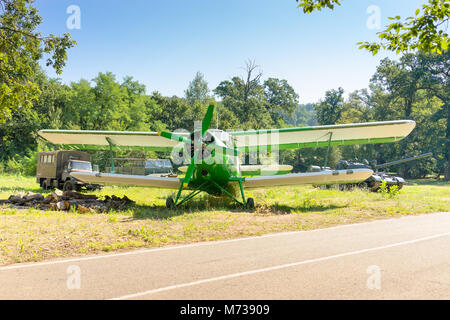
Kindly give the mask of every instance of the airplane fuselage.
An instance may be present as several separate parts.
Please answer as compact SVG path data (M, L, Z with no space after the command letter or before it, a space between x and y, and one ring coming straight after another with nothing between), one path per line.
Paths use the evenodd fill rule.
M222 188L234 195L238 191L234 184L231 180L236 177L241 177L240 170L240 161L239 157L232 154L227 154L218 149L211 151L203 147L212 142L219 146L233 148L234 144L231 135L224 131L220 130L208 130L203 140L202 144L193 143L186 146L193 157L193 152L197 152L198 158L195 164L195 169L191 180L189 183L189 189L199 189L212 195L218 196L222 196L223 192ZM220 189L217 185L221 187Z

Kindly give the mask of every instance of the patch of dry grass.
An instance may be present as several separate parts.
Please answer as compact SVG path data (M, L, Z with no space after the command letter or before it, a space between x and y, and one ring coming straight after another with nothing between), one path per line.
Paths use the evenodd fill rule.
M308 186L277 188L249 191L247 195L254 198L257 205L255 211L246 211L231 203L213 197L203 196L176 210L166 210L165 205L165 198L174 192L156 189L140 188L107 187L95 193L100 196L109 195L126 196L136 201L136 205L124 211L101 214L80 214L76 212L45 212L33 209L21 210L4 208L0 210L0 264L40 260L146 247L154 247L201 241L208 241L266 234L269 233L322 228L331 226L400 216L443 211L450 211L450 184L419 183L405 187L398 196L394 197L357 190L344 192L336 190L320 190ZM18 191L42 192L32 178L0 176L0 199L6 199L9 195Z

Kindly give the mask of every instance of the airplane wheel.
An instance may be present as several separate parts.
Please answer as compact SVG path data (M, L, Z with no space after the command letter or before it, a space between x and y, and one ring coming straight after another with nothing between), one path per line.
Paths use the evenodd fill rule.
M254 199L252 198L248 198L247 201L247 209L253 209L255 208Z
M175 207L174 201L172 197L170 197L166 199L166 208L171 209Z

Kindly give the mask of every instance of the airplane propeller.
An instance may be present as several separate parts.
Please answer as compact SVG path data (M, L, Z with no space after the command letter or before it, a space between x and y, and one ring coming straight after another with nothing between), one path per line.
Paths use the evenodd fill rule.
M214 104L210 104L204 118L202 122L202 127L201 132L195 132L191 133L191 137L194 137L194 141L184 136L177 134L169 132L158 132L158 135L168 139L189 144L198 143L202 144L202 150L205 148L211 151L217 150L221 149L223 153L229 152L236 156L240 154L240 151L230 148L217 145L215 141L213 141L206 143L203 139L206 133L209 128L213 115L214 111ZM185 174L183 182L183 186L187 187L191 179L195 169L195 164L198 160L198 152L194 152L191 158L191 162Z

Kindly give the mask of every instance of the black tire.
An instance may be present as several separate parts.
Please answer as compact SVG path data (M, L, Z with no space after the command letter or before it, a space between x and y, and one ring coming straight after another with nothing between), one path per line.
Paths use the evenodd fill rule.
M72 181L68 180L64 183L63 187L63 191L73 191L75 188L74 183L73 185Z
M172 197L168 197L166 200L166 208L171 209L172 209L176 206L175 205L174 201Z
M41 188L44 190L48 190L47 182L45 180L41 182Z
M246 207L251 210L255 208L255 206L254 199L252 198L248 198L247 201Z
M369 186L367 182L362 182L357 185L359 189L364 190L368 190Z

